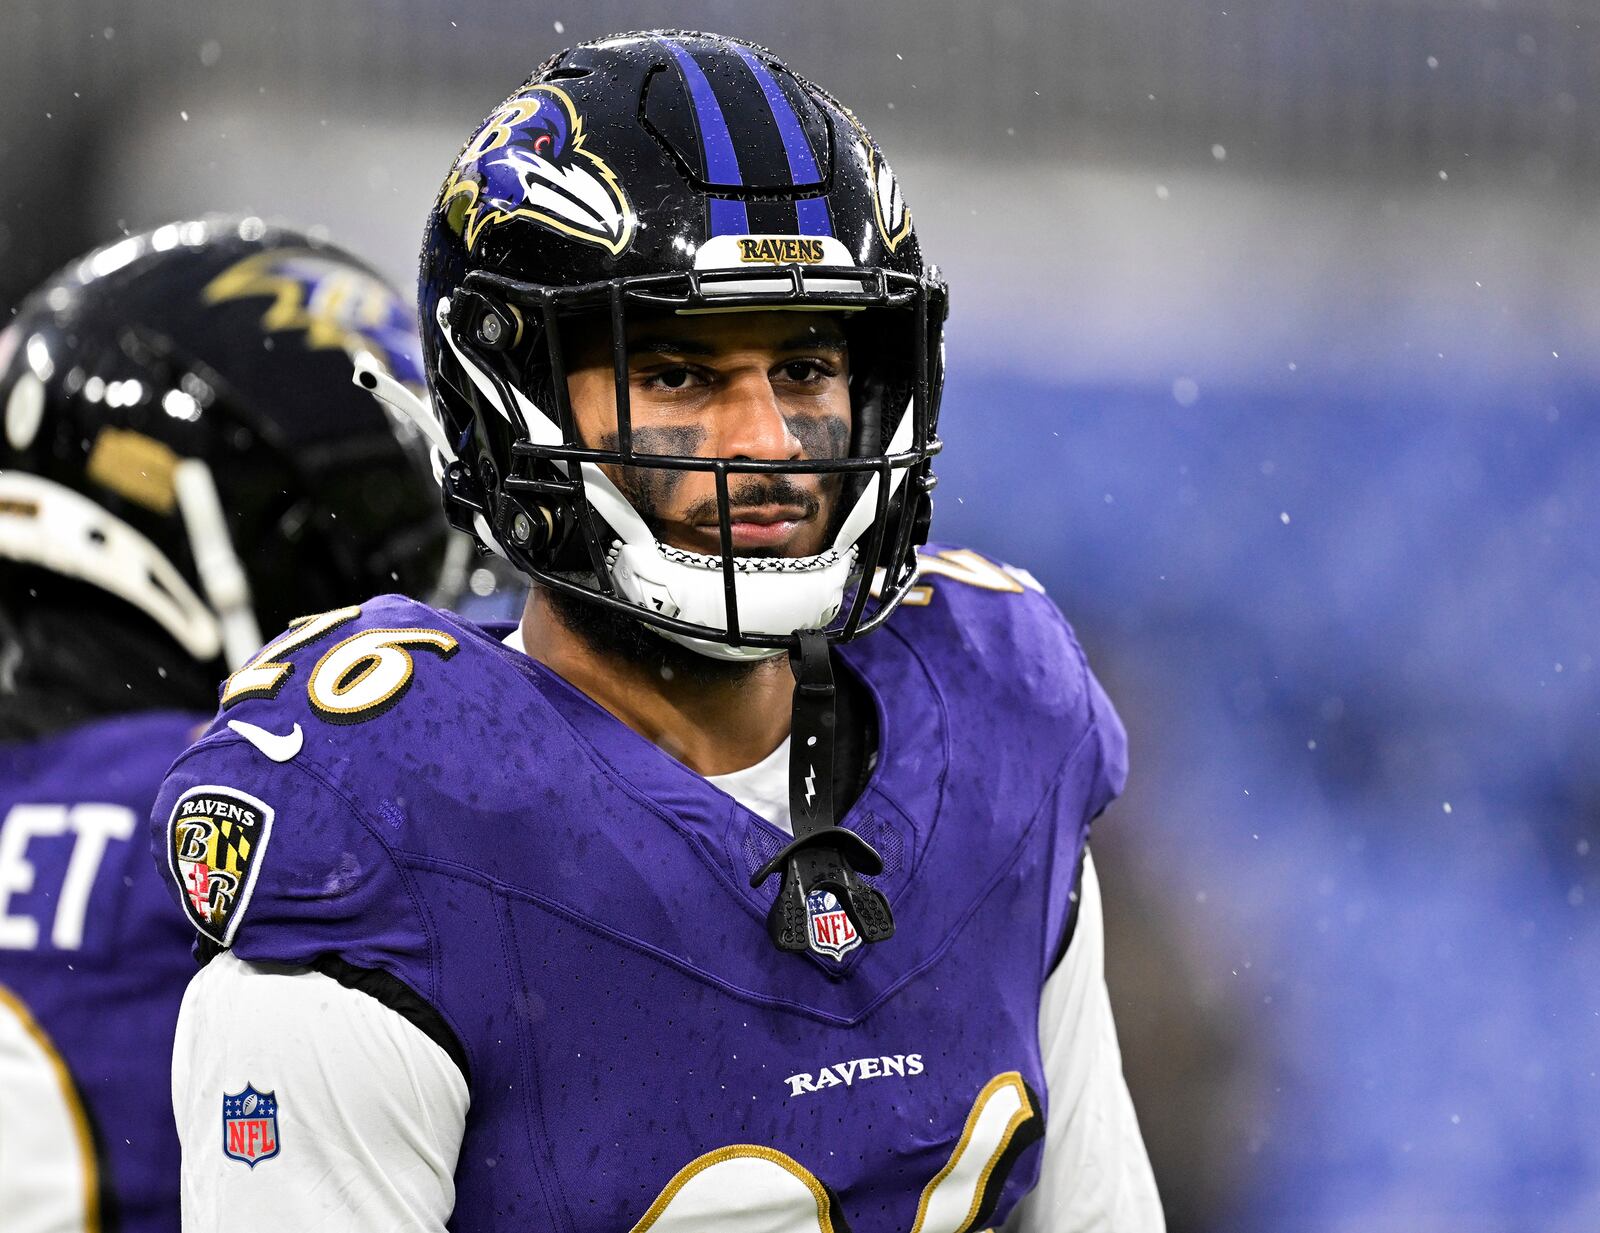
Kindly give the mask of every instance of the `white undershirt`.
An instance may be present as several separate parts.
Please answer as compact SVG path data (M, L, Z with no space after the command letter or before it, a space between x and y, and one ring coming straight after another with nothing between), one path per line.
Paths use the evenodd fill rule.
M708 782L736 800L749 811L763 818L786 833L793 834L789 797L789 761L791 738L786 736L775 750L753 766L720 775L706 776Z
M235 1233L356 1233L405 1229L442 1233L454 1203L454 1169L465 1131L470 1096L460 1071L439 1045L393 1009L320 973L250 964L224 953L201 970L187 990L177 1026L172 1079L173 1106L183 1146L183 1226L186 1233L209 1233L225 1225ZM1049 1103L1039 1183L1007 1222L1004 1233L1164 1233L1164 1216L1125 1082L1103 969L1104 937L1098 881L1091 858L1085 857L1076 932L1067 954L1043 985L1038 1032ZM248 1083L277 1093L281 1153L268 1167L248 1168L226 1158L218 1143L218 1113L223 1095ZM791 831L787 798L789 741L758 764L709 781L785 831ZM743 1227L737 1214L708 1233ZM515 630L507 645L523 647Z

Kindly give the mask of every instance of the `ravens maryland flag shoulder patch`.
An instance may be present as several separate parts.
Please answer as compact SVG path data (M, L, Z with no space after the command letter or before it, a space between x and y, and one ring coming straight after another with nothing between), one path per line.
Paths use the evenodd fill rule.
M246 907L271 831L274 811L263 802L233 787L201 786L186 791L175 804L167 826L167 862L193 926L205 937L228 948Z

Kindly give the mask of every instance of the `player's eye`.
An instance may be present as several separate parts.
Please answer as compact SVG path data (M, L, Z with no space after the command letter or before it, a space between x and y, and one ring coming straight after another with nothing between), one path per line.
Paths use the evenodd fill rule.
M812 359L790 360L781 365L779 371L786 380L798 384L806 384L816 382L835 375L835 371L820 360Z
M658 369L646 375L644 382L645 387L649 389L672 391L681 391L689 389L701 383L700 375L692 368L682 365L675 365Z

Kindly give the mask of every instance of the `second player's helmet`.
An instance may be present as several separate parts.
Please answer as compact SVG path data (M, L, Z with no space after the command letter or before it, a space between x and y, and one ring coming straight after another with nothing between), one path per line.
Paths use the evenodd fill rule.
M543 584L632 614L678 641L720 659L760 658L792 645L797 629L825 629L831 640L847 640L882 623L914 579L916 546L926 539L941 383L945 285L924 259L898 184L870 134L847 109L758 46L717 35L658 31L612 36L555 55L483 122L458 156L431 214L422 251L420 314L450 517ZM840 313L850 346L853 439L848 457L829 461L693 458L636 452L628 413L626 323L643 313L709 313L754 309L826 310ZM729 476L803 472L844 477L845 501L822 553L798 559L734 555L729 529ZM601 467L715 472L724 550L694 554L663 544ZM578 439L568 395L564 343L578 318L610 323L618 419L614 449Z
M420 357L409 304L368 267L326 242L252 218L179 222L116 241L74 262L29 297L0 337L0 570L42 570L115 597L151 620L200 665L234 668L292 619L383 590L430 596L439 585L449 537L421 434L352 383L353 363L394 381L421 384ZM58 640L70 650L78 630L63 626Z

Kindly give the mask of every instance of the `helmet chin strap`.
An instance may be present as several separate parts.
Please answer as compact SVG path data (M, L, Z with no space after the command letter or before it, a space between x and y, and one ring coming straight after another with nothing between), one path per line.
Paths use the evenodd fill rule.
M723 557L674 548L660 542L634 506L597 464L584 462L580 467L588 503L616 536L605 561L617 593L639 608L726 633L729 627ZM832 544L820 554L796 558L734 557L734 591L741 632L783 636L800 630L825 628L838 614L859 556L858 540L867 532L875 515L881 476L874 473L841 524ZM510 423L523 429L535 445L560 445L564 440L556 423L514 385L505 386L516 406L504 407L500 387L457 340L449 320L450 299L441 296L435 315L445 341L481 397ZM736 663L764 659L783 653L781 648L742 646L649 627L655 632L707 657ZM894 455L910 448L913 418L909 402L886 452ZM900 468L891 476L890 495L903 483L907 472ZM381 397L390 391L376 379L369 388Z
M893 936L895 926L891 909L882 893L860 881L859 874L874 875L883 872L882 858L863 838L836 824L833 776L836 735L835 688L829 643L821 630L797 630L797 644L790 657L796 682L792 715L789 792L794 839L751 877L750 885L757 888L774 873L782 873L782 883L768 916L768 934L780 951L807 951L811 943L807 905L809 896L831 891L863 942L876 943Z

